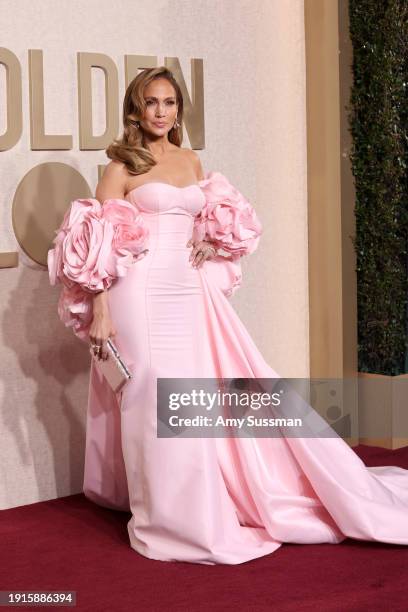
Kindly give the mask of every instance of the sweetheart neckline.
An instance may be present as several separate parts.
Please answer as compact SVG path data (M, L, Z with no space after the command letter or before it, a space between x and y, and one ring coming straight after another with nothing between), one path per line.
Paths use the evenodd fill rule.
M197 183L195 183L188 185L180 187L169 183L157 181L148 181L132 189L128 192L127 193L125 197L127 197L133 192L147 185L151 184L155 184L166 185L173 188L182 190L185 189L193 187L197 187L201 189L199 185L200 181Z

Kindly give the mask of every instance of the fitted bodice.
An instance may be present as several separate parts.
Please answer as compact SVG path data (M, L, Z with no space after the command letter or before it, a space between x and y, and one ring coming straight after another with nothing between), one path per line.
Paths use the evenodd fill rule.
M198 184L193 184L183 187L179 187L163 182L147 182L127 192L126 198L142 212L148 215L154 215L171 213L178 214L186 214L193 217L201 210L205 203L205 196Z
M171 250L173 256L180 253L187 266L189 250L185 244L192 235L195 215L202 209L206 201L205 195L198 184L193 184L183 187L178 187L167 183L152 181L143 184L129 191L125 198L136 207L144 219L144 223L149 232L149 247L151 254L159 250L166 252L166 258ZM173 260L173 266L178 265Z

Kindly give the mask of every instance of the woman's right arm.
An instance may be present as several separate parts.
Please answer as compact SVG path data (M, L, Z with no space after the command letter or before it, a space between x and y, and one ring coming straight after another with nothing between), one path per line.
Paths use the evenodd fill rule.
M116 331L112 322L109 310L109 301L108 296L109 288L97 293L93 297L93 317L89 332L90 343L102 346L102 355L99 357L105 360L108 355L106 349L106 342L109 337L115 335ZM124 164L112 160L107 164L102 177L98 183L94 197L102 203L109 198L115 198L124 199L127 185L127 179L128 175Z
M93 296L93 316L89 331L89 337L92 344L102 346L102 352L96 356L100 359L106 360L108 355L106 348L106 342L109 337L114 336L116 332L110 315L108 301L108 289L105 290L98 293Z

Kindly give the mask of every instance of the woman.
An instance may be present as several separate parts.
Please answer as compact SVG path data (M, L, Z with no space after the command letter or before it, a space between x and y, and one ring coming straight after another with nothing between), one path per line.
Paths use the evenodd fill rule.
M123 109L124 134L106 149L110 160L93 198L73 201L49 253L50 280L64 283L58 310L61 318L81 338L88 341L100 360L106 358L106 341L111 335L134 375L120 394L113 393L92 362L90 378L84 484L84 495L99 504L132 512L128 527L131 548L149 558L165 561L236 564L274 552L283 543L338 543L349 537L408 545L408 471L397 467L367 468L348 445L332 430L329 437L158 437L156 428L157 378L279 378L278 374L266 363L228 300L241 282L240 258L256 249L262 229L254 209L220 172L204 174L197 153L180 146L183 103L180 88L168 69L161 67L142 71L127 87ZM322 424L317 414L308 407L317 424ZM306 415L307 409L299 402L298 408Z

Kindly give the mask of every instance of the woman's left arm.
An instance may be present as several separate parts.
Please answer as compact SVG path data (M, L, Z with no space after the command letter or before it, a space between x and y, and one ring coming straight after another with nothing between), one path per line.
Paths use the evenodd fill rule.
M244 255L253 253L257 248L262 231L262 225L253 206L247 200L241 192L230 183L226 176L216 170L208 173L200 182L200 187L205 197L205 203L194 219L193 241L206 241L212 243L215 248L227 253L228 257L232 259L238 259Z

